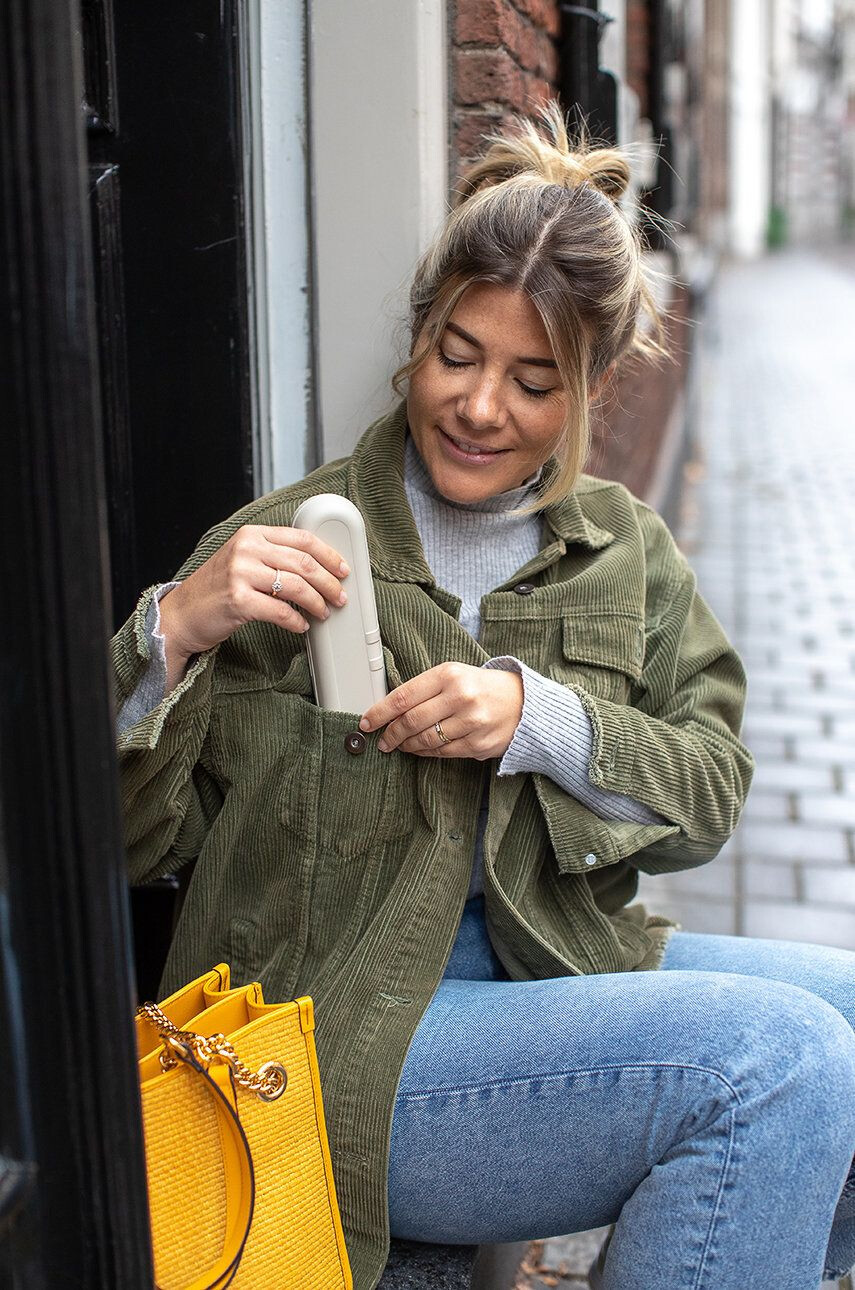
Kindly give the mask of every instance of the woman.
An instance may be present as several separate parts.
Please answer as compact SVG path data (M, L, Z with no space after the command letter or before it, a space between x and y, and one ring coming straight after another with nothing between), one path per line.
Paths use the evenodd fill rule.
M737 824L754 766L740 737L746 674L662 520L621 486L580 473L588 450L588 404L626 353L662 351L660 322L643 274L639 240L617 203L630 177L619 150L570 147L559 109L550 106L542 134L529 125L494 141L413 280L411 359L397 375L407 396L364 434L352 455L252 504L207 534L172 584L149 589L113 643L120 697L120 755L131 875L137 882L197 861L161 985L165 994L224 958L237 979L260 979L270 1000L312 993L337 1186L357 1290L377 1285L392 1233L425 1241L508 1241L616 1224L594 1279L613 1290L741 1290L758 1283L808 1290L855 1260L855 956L823 947L687 934L633 901L639 872L668 872L712 861ZM305 497L330 490L351 497L366 520L390 694L362 715L317 709L300 633L343 601L348 571L335 551L289 524ZM651 338L638 327L643 306L654 324Z

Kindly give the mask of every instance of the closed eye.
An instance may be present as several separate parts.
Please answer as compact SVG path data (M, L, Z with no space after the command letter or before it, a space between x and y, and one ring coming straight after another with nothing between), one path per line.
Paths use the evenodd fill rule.
M515 378L519 387L528 396L535 399L543 398L552 393L555 387L544 389L529 386L517 378ZM442 364L449 369L461 369L472 365L470 362L450 359L441 349L437 349L437 356Z

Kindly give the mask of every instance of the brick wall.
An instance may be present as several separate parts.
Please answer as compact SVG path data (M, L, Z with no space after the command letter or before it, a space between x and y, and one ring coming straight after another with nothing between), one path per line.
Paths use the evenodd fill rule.
M469 161L479 154L481 135L507 123L514 112L533 114L538 104L556 93L558 74L557 39L561 29L557 0L449 0L451 46L452 183ZM679 319L670 329L681 361L658 368L638 365L615 382L610 396L594 412L592 450L586 469L593 474L621 480L639 495L644 497L654 479L669 417L685 375L685 300L680 293L669 304ZM627 0L627 81L639 97L642 116L648 110L649 38L649 0Z
M506 123L512 112L532 113L538 104L555 93L558 67L555 40L561 28L557 0L453 0L451 7L452 146L456 179L462 167L478 153L480 135Z

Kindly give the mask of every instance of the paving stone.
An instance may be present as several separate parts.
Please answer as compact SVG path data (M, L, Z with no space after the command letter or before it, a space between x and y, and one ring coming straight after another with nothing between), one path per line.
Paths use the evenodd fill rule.
M797 795L798 818L808 823L826 823L855 829L855 798L844 793L821 793L806 792Z
M798 735L793 738L793 757L797 762L812 763L819 763L831 766L851 767L855 768L855 740L844 740L837 737L825 736L815 737Z
M747 741L754 736L774 733L813 736L823 733L821 719L814 714L799 712L785 712L772 710L760 711L753 709L745 719L743 731Z
M837 651L801 651L780 649L775 653L778 665L795 668L804 667L822 672L831 676L838 676L842 679L849 679L855 671L855 651L850 649Z
M855 910L855 868L845 869L841 867L831 868L816 866L801 870L801 879L805 900L811 904L821 905L825 904Z
M742 899L798 900L799 896L799 872L795 864L753 860L745 862L741 867L740 878L740 891ZM840 873L848 873L848 870L840 866Z
M804 824L791 823L779 825L748 822L739 826L737 836L742 853L749 859L787 859L808 864L823 864L848 863L850 854L845 831L841 829L810 827Z
M683 930L704 933L734 935L738 931L737 904L735 900L720 900L705 896L701 899L693 894L668 893L664 897L647 886L643 890L640 884L639 896L652 912L656 912L679 923Z
M794 711L806 711L819 716L826 715L840 717L855 718L855 696L851 697L833 690L824 690L806 686L782 686L777 688L777 693L772 703L783 712Z
M784 824L794 818L790 793L767 790L762 785L756 790L753 783L741 816L744 821L778 821Z
M712 897L727 901L736 899L736 865L733 859L722 858L721 853L710 862L695 868L668 874L647 877L651 879L651 897L653 892L662 892L665 896L683 902L686 897Z
M808 765L798 762L789 761L758 759L748 801L750 801L757 789L766 790L773 789L795 791L801 790L832 791L834 787L834 778L831 768L827 766Z
M749 748L758 764L763 760L774 761L785 761L789 755L789 741L787 737L782 735L754 735L749 744L745 737L743 729L741 737Z
M804 905L798 902L762 901L748 900L743 909L743 934L747 936L799 941L834 946L855 951L855 911L838 910Z

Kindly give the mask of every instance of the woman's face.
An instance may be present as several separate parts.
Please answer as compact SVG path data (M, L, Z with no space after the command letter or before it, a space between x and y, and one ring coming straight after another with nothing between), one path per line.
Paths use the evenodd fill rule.
M564 391L542 320L530 298L524 292L497 284L475 283L466 290L454 310L437 349L410 378L407 405L408 423L417 447L437 490L450 501L476 502L518 486L549 458L561 437L566 412Z

